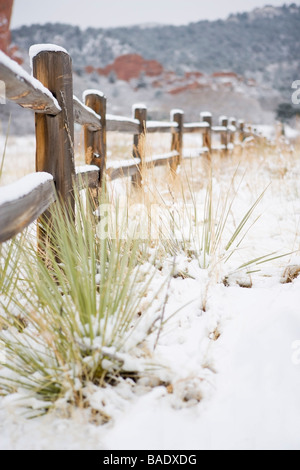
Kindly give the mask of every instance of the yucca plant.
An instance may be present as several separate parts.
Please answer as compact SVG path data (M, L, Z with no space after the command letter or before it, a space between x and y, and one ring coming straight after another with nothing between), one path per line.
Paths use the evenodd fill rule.
M9 300L17 282L20 274L19 265L21 254L21 250L20 248L24 239L23 236L18 236L18 239L13 239L7 242L0 245L0 296L4 299Z
M0 333L0 345L6 352L6 358L0 370L0 394L24 392L34 401L36 407L46 412L60 397L72 404L86 404L85 387L90 383L101 386L119 376L136 374L142 367L144 355L140 347L149 333L151 325L145 317L141 303L146 294L155 269L144 269L143 265L146 242L122 236L122 225L119 220L119 233L114 237L102 237L98 235L92 208L87 208L77 194L75 221L72 213L57 203L51 213L51 226L47 228L48 241L40 245L41 254L29 242L20 244L21 278L2 301L2 321L5 327ZM16 314L22 320L17 327L15 321ZM115 215L118 220L118 210Z
M194 191L190 178L186 178L182 184L179 198L173 195L170 202L161 197L162 213L166 215L161 223L161 242L166 252L173 256L183 252L189 257L198 259L200 269L209 269L213 272L220 263L226 264L232 256L241 249L242 243L249 231L260 217L255 212L261 201L267 189L262 192L236 224L238 218L234 214L234 208L243 179L236 184L238 168L234 174L226 190L215 189L213 177L211 173L203 193ZM243 267L237 263L236 269L249 268L253 263L262 262L275 253L243 263Z
M15 239L15 238L5 243L0 243L0 297L9 301L10 296L9 293L13 291L19 275L19 261L21 253L20 247L24 236L20 235ZM5 160L10 128L11 116L9 120L5 140L5 141L0 164L0 185L1 183L4 165ZM1 321L0 323L0 329L1 327Z

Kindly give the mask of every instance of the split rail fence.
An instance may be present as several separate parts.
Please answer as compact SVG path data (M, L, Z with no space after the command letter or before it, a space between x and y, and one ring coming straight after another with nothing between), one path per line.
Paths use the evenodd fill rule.
M218 126L212 126L212 115L208 113L201 113L199 122L185 123L183 110L172 110L170 122L159 122L147 120L147 108L141 105L134 106L134 118L128 118L106 114L106 98L102 93L89 89L84 95L84 104L73 95L72 59L63 48L48 45L31 47L33 77L0 51L0 78L6 85L6 98L25 108L35 111L36 147L36 172L11 185L0 188L0 244L12 238L37 219L59 198L65 204L75 204L72 197L74 180L80 189L89 188L96 189L100 188L105 174L112 180L124 177L131 177L133 185L141 187L143 170L151 167L166 166L175 174L178 167L184 159L191 158L193 152L186 152L183 145L184 135L190 133L203 135L203 146L197 150L196 157L215 151L230 152L248 136L255 134L250 126L246 128L243 121L221 117ZM127 161L108 163L107 158L107 136L109 132L129 133L133 135L133 157ZM171 148L168 154L148 157L144 153L142 142L146 135L155 133L169 133L171 137ZM75 168L74 159L74 122L84 126L86 167ZM220 135L220 145L214 147L212 137L215 133Z

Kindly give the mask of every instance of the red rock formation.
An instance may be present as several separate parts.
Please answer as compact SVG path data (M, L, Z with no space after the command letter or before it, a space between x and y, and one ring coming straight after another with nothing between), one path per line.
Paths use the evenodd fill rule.
M110 64L104 68L96 69L100 75L108 76L112 73L116 74L117 79L128 81L134 78L139 78L142 73L150 77L154 77L158 76L162 74L164 70L162 65L158 62L154 60L146 60L141 56L137 54L128 54L119 57L115 59L114 63Z
M219 85L224 88L232 89L234 88L233 83L234 82L228 81L226 82L224 82Z
M85 72L88 74L92 74L95 70L96 69L92 66L86 66L85 68Z
M185 78L190 79L198 79L203 77L204 75L203 73L199 72L195 71L197 72L186 72L185 74Z
M0 0L0 50L1 50L19 63L21 64L23 62L21 58L17 55L18 48L11 45L10 23L12 12L13 4L13 0Z
M162 65L157 61L156 60L152 60L146 61L145 59L144 64L144 69L146 76L153 77L154 77L158 76L162 74L164 70Z
M10 21L12 12L13 0L1 0L0 5L0 49L7 54L10 43L11 38L10 37L10 33L9 29L10 25Z
M155 88L161 88L163 87L163 83L161 81L157 80L156 80L152 82L152 87Z
M214 78L232 78L239 79L239 77L236 73L232 72L216 72L212 74L213 79Z
M167 80L174 81L172 80L176 79L176 75L175 72L171 71L167 71L165 72L164 73L164 80L167 81Z
M174 95L175 95L189 91L201 90L207 88L207 86L203 84L199 84L198 82L194 82L194 83L184 86L173 89L169 91L169 94Z

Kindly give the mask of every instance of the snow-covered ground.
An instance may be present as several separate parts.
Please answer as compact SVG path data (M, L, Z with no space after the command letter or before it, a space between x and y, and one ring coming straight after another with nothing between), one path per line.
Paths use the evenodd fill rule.
M201 269L198 262L180 255L176 261L178 271L187 274L186 279L176 275L170 282L165 314L166 318L181 307L166 325L160 336L157 347L153 353L154 338L148 338L149 362L161 365L135 383L131 379L123 380L116 386L94 391L91 397L93 407L111 416L111 421L104 425L88 422L86 411L77 409L67 418L61 409L35 420L26 420L23 409L18 402L18 397L0 398L0 449L129 449L168 450L226 449L300 449L300 276L285 284L287 266L300 266L300 151L289 154L286 147L283 152L276 150L273 156L251 155L241 161L237 177L245 173L232 208L230 220L237 223L266 187L268 188L255 214L261 216L248 233L239 250L226 265L220 264L213 271ZM275 252L279 254L293 253L287 256L255 267L251 276L244 273L231 274L237 267L248 261ZM235 158L230 161L223 161L216 171L215 178L216 189L230 181L239 160ZM163 282L173 260L166 259L164 267L151 284L153 291ZM193 170L193 178L203 178L203 169L200 165ZM199 198L204 191L202 182L199 186ZM155 305L149 305L150 314L155 311Z

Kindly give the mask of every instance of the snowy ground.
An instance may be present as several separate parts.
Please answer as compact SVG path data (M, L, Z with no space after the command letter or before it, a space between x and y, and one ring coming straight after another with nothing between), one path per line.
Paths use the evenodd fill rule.
M29 421L24 418L24 411L13 396L0 399L0 449L126 449L171 450L220 449L300 449L300 277L289 283L282 283L285 269L291 265L300 265L300 232L300 153L287 154L286 149L284 154L276 150L273 157L253 156L252 162L245 159L241 162L239 173L246 173L235 202L232 217L239 219L267 186L271 182L256 214L262 214L243 242L243 248L226 266L220 265L216 275L199 267L198 262L182 257L177 260L181 270L190 274L188 278L175 277L171 282L165 316L171 315L178 307L183 309L167 323L151 360L162 365L160 370L143 378L135 385L130 379L93 394L94 409L104 409L111 417L111 422L101 426L88 422L85 411L76 409L68 419L60 411ZM243 262L272 252L293 254L260 266L261 271L248 276L244 274L229 276L227 282L222 282L227 275ZM237 165L237 159L222 164L216 175L217 184L230 179ZM154 282L153 289L162 282L166 265ZM198 168L194 174L200 178L202 169ZM149 350L154 344L149 339ZM199 194L204 189L199 186Z

